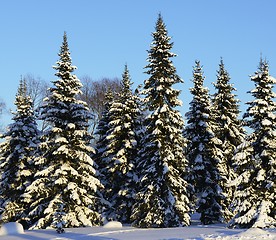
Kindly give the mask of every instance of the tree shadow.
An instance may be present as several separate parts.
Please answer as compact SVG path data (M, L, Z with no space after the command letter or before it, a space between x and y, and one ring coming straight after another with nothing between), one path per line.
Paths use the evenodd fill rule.
M58 233L54 230L47 230L43 229L45 230L26 230L24 234L20 234L6 236L7 238L10 236L11 238L14 237L19 240L69 240L119 240L113 238L98 236L93 236L92 233L84 233L86 234L80 233L70 232L66 232L65 228L65 232L60 234Z

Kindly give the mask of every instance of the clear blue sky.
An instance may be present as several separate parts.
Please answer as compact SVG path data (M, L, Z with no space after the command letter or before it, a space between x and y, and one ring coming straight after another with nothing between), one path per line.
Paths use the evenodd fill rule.
M261 53L270 62L270 74L276 76L276 0L134 0L6 0L2 0L0 19L1 25L0 52L1 80L0 97L6 104L8 108L14 108L13 103L21 75L32 74L50 82L55 79L55 72L52 67L58 59L58 54L64 30L68 33L68 38L73 64L79 68L75 73L79 78L86 75L96 79L103 77L120 77L124 69L124 63L128 64L131 76L135 86L143 82L148 76L143 73L147 55L158 14L161 13L174 43L173 52L178 55L173 61L179 75L184 79L184 83L176 87L182 90L181 99L183 103L181 110L183 116L188 109L191 96L188 89L191 87L192 69L195 60L199 59L204 67L206 79L206 85L210 87L212 92L211 82L216 81L216 72L221 57L223 57L226 68L231 76L231 81L238 90L238 98L242 101L240 110L245 111L244 103L251 99L251 95L246 92L254 88L248 76L256 71ZM5 116L2 116L1 123L5 122Z

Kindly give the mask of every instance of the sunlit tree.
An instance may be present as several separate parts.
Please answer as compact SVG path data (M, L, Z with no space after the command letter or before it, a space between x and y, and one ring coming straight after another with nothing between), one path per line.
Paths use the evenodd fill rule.
M149 113L144 122L145 127L145 131L142 143L142 148L138 154L138 174L139 172L138 192L136 195L136 202L133 207L132 220L134 225L140 227L162 227L185 226L190 224L189 207L189 201L187 195L187 183L184 179L187 164L183 149L185 141L183 135L183 129L184 121L177 107L181 106L181 102L178 98L180 91L173 88L174 84L182 82L171 60L176 55L171 52L172 44L161 15L159 15L156 25L151 48L148 52L148 64L146 67L149 77L144 83L145 104Z

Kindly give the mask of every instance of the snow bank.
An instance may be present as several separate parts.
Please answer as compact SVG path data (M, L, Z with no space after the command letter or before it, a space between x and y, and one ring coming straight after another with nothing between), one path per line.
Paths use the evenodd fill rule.
M252 228L245 231L237 235L241 237L241 239L271 239L276 240L276 233L269 232L258 228Z
M198 225L197 221L193 221L191 226L174 228L136 228L129 226L122 226L121 222L112 221L106 223L105 227L95 227L66 228L66 232L60 235L53 229L27 230L22 234L0 236L0 240L51 240L102 240L106 239L127 240L133 239L134 240L276 240L276 228L268 229L260 229L256 228L246 229L232 229L226 228L224 224Z
M224 237L220 235L221 236L212 237L212 236L204 238L206 240L216 239L223 240L276 240L276 233L270 232L257 228L251 228L247 230L235 235L227 236Z
M20 234L24 233L24 231L23 227L20 223L14 222L8 222L10 223L6 223L1 226L0 231L0 236L10 235L13 234Z
M112 221L108 222L102 227L107 228L122 228L122 223L121 223L117 221Z

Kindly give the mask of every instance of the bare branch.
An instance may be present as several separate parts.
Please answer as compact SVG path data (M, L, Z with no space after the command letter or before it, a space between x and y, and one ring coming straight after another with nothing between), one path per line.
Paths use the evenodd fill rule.
M80 99L84 101L88 104L89 109L90 109L94 116L93 122L91 124L92 132L94 132L95 128L98 124L99 120L102 116L102 112L104 107L105 99L105 94L109 88L115 95L121 90L121 83L120 79L116 78L111 79L109 78L103 78L99 80L95 81L96 80L92 80L92 78L88 76L85 76L80 79L83 85L82 91L83 93L84 94L80 95Z

